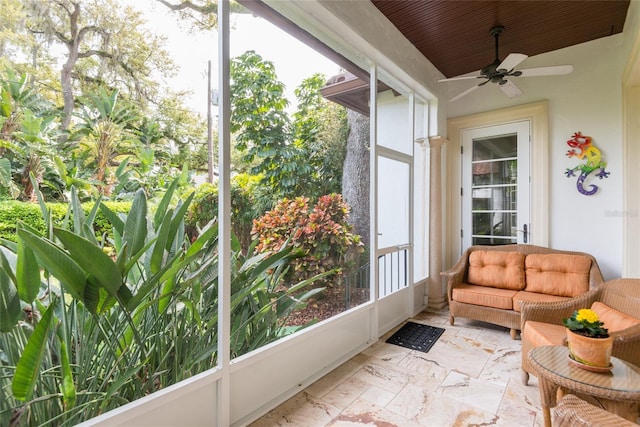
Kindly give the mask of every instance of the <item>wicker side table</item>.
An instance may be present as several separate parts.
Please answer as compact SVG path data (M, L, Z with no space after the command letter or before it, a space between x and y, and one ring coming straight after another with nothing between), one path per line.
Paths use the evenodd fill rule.
M633 422L638 420L638 402L640 402L640 368L630 363L614 357L611 358L612 368L610 372L601 373L588 371L574 365L568 358L568 348L564 346L545 346L532 349L527 356L531 365L538 373L541 402L545 427L551 427L551 421L550 408L556 406L556 398L558 389L586 394L594 397L606 410Z

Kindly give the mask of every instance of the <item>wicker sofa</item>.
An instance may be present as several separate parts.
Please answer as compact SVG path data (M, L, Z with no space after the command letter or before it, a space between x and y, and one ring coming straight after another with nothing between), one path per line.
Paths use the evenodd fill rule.
M591 308L598 313L600 319L613 338L612 356L625 360L636 365L640 365L640 278L620 278L606 281L596 288L576 297L565 301L553 303L530 303L523 305L521 314L522 330L522 359L523 383L528 384L529 374L536 374L535 370L528 364L527 354L532 348L547 345L561 345L566 344L566 330L561 320L568 317L575 311L582 308Z
M450 269L440 274L447 279L447 293L450 315L450 322L453 326L456 317L462 317L494 324L509 328L512 339L516 339L521 326L520 305L527 302L554 302L566 300L588 291L604 281L596 259L588 253L559 250L528 244L517 244L500 246L472 246L467 249L455 265Z

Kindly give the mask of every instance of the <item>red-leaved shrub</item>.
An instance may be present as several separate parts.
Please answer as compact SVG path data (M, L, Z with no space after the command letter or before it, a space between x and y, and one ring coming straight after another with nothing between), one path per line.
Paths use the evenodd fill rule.
M282 199L275 207L253 222L252 237L258 240L257 250L261 252L277 250L289 239L294 247L302 249L304 255L294 261L287 276L290 285L318 274L337 268L339 269L338 276L357 253L363 251L359 236L352 233L352 228L347 221L349 208L340 195L336 193L320 197L313 210L309 211L309 198L301 197L293 199ZM336 282L336 276L330 276L321 284L328 285Z

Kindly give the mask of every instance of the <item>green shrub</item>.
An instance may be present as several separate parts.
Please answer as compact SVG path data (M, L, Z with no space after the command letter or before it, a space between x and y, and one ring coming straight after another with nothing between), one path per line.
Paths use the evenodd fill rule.
M43 234L45 233L45 223L38 203L31 203L16 201L0 202L0 237L12 241L16 242L16 223L21 222ZM51 213L51 216L54 224L59 225L63 223L66 212L66 205L53 203L47 205Z
M113 238L112 226L108 219L104 215L102 210L98 210L93 225L96 237L101 241L101 237L106 235L109 240ZM132 202L128 201L114 202L116 201L102 201L103 206L104 205L112 211L118 214L128 214L131 208ZM83 203L82 206L85 215L89 213L93 209L94 203Z
M0 202L0 237L12 241L16 242L16 225L19 221L45 235L45 222L42 216L40 206L36 203L21 202L12 200ZM100 210L99 210L93 223L96 236L101 242L103 236L113 237L110 224ZM68 205L65 203L47 203L46 205L51 213L53 224L59 227L63 225L67 213ZM108 202L102 202L113 211L117 213L128 213L131 207L131 202ZM86 216L95 204L92 202L82 204L83 210Z
M260 177L246 174L238 174L231 179L231 220L232 230L245 250L251 244L251 232L253 224L253 220L265 212L267 208L260 205L259 188ZM185 218L185 224L190 237L196 236L198 229L203 227L218 216L218 186L210 183L200 184L196 190L194 198Z
M339 193L321 196L311 213L309 209L309 198L301 197L292 200L284 198L276 206L254 222L252 234L259 242L256 250L261 251L278 250L290 239L293 246L303 250L304 256L295 260L287 278L293 282L303 280L314 275L337 269L348 267L355 258L355 254L363 251L359 236L353 234L351 225L347 221L349 208Z
M209 222L218 216L218 189L217 185L209 183L205 183L197 186L194 197L185 217L185 226L190 237L197 233L197 229L203 227Z

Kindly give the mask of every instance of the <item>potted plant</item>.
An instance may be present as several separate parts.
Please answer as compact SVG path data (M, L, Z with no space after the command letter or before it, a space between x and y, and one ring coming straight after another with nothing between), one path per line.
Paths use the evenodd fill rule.
M569 349L569 357L580 366L586 369L595 370L603 370L608 371L611 367L610 360L613 342L613 338L609 336L608 330L604 327L604 323L600 321L597 313L590 309L584 308L574 312L571 317L563 319L563 323L567 329L567 341Z

